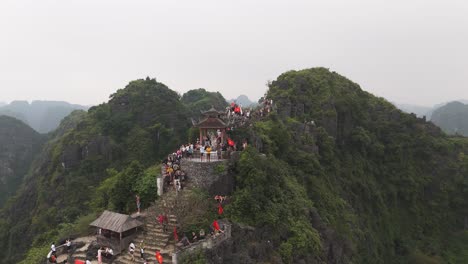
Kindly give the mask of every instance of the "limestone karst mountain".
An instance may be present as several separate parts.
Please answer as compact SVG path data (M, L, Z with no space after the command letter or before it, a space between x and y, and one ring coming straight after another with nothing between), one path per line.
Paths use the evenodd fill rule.
M24 123L11 117L0 115L0 207L2 207L5 201L15 193L24 176L25 176L35 156L40 150L45 138Z
M239 149L247 142L247 149L235 153L227 166L222 168L234 178L234 189L225 208L225 217L234 224L231 244L216 251L199 252L197 258L208 263L463 263L467 258L466 250L468 235L465 230L468 212L468 139L461 137L449 137L432 123L401 111L385 100L365 92L355 83L322 67L284 73L271 83L267 95L274 103L270 114L254 115L246 127L236 127L228 133ZM50 240L77 233L89 217L105 209L124 212L132 210L134 192L141 193L146 207L155 195L154 177L160 173L160 159L187 141L192 109L182 102L177 93L153 79L135 80L111 96L110 102L92 108L75 119L44 147L16 196L0 213L0 248L0 258L8 263L19 259L32 258L49 247ZM202 196L202 190L192 190Z

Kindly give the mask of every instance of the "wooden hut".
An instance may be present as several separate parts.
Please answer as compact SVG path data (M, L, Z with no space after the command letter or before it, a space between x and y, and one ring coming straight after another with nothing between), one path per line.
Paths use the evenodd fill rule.
M139 227L140 227L144 224L136 219L128 215L112 212L107 210L102 213L100 217L91 223L90 226L98 228L97 242L100 246L104 246L109 247L113 249L115 253L119 253L126 249L129 244L135 237Z

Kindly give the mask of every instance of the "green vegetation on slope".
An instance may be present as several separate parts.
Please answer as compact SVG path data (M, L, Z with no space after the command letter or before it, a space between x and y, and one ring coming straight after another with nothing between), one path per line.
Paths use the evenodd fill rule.
M448 137L432 124L402 112L386 101L361 90L358 85L337 74L322 68L286 72L271 83L268 97L273 99L275 112L245 128L234 130L231 135L237 143L248 137L250 146L229 169L236 177L236 189L226 210L226 215L235 222L255 226L256 245L263 244L271 253L264 259L255 259L254 262L315 263L458 263L466 261L467 234L464 230L468 211L468 139L459 137ZM21 190L1 213L0 228L0 259L14 263L33 242L27 258L34 259L53 240L66 234L83 232L82 227L88 216L105 208L126 212L134 210L133 193L141 193L143 204L155 197L150 178L158 172L155 162L186 140L190 116L196 109L190 102L204 101L204 96L181 100L177 94L154 80L136 80L113 95L108 103L90 109L89 113L68 121L67 129L61 128L39 156Z
M0 224L0 246L8 250L0 251L0 259L14 262L22 257L25 251L31 246L28 242L33 241L34 248L49 244L60 235L60 223L73 223L78 219L93 212L108 208L123 212L131 212L135 193L141 193L143 204L156 199L154 185L147 185L150 177L155 177L158 170L146 170L186 139L189 126L188 110L180 101L180 95L153 79L131 81L125 89L119 90L111 96L109 103L93 107L72 126L67 118L61 125L69 128L60 127L54 138L50 141L36 160L31 173L16 196L1 212L2 220Z
M200 111L205 111L212 107L212 106L216 109L222 111L228 105L226 101L222 95L218 92L209 92L202 88L198 88L200 89L191 90L184 94L181 98L182 103L184 103L190 111L191 118L196 118L200 117Z
M6 200L15 193L23 178L27 173L35 155L39 152L45 138L36 132L31 128L22 122L9 116L4 116L0 115L0 207L2 207Z
M277 209L288 210L291 206L283 199L278 199L274 194L253 189L247 186L271 186L271 181L288 178L286 174L293 175L306 190L309 199L300 198L296 203L303 205L311 201L321 218L321 222L339 234L339 238L332 238L326 230L320 232L323 247L320 260L329 263L406 263L416 259L429 259L435 263L454 263L463 252L460 248L464 239L448 239L453 235L462 231L466 222L468 195L468 165L466 157L468 153L468 140L447 138L436 126L410 115L405 114L383 99L375 97L361 90L358 85L337 74L321 68L287 72L271 84L268 96L275 102L278 113L256 124L248 131L237 131L244 136L250 135L249 141L263 152L283 162L269 162L281 165L283 169L265 170L271 180L264 181L260 172L240 174L251 182L246 186L240 184L234 196L233 219L260 227L259 219L265 220L274 215ZM274 204L273 208L257 208L260 210L243 210L240 201L249 203ZM308 262L311 258L298 252L295 256L294 262L301 260ZM289 259L281 245L278 250L285 261ZM292 187L282 183L283 192L292 192ZM247 199L252 193L262 196ZM242 212L243 218L238 218L235 212ZM310 214L311 223L315 218ZM277 226L267 222L267 226Z

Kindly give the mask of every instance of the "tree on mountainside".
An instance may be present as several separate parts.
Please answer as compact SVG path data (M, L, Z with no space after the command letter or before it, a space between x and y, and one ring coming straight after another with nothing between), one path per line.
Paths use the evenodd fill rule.
M200 89L191 90L181 96L181 102L185 104L190 111L191 118L198 118L200 115L200 111L205 111L212 107L222 112L228 104L223 96L218 92L209 92L202 88L198 88Z

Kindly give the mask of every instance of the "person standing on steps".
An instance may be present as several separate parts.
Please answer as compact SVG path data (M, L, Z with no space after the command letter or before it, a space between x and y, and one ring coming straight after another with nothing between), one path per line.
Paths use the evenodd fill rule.
M157 250L155 256L155 257L159 264L163 264L163 259L162 255L161 255L159 250Z
M142 240L142 243L140 245L140 255L143 260L144 258L144 245Z
M135 195L137 208L137 213L140 214L140 210L141 204L140 198L138 194Z
M98 264L102 264L102 253L103 249L102 247L98 249L97 254Z
M133 261L135 260L134 256L135 246L133 242L131 242L129 246L129 252L131 256L131 260Z

